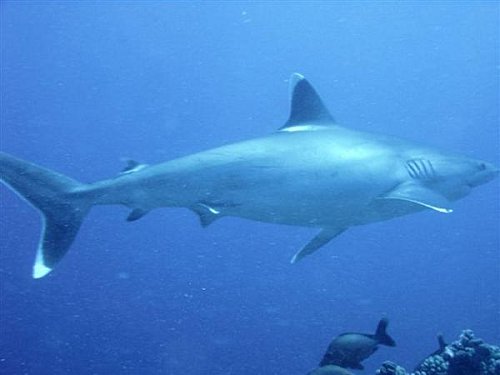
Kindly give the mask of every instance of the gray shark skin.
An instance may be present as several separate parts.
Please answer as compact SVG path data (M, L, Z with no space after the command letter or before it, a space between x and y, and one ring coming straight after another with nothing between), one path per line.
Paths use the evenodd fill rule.
M153 209L161 207L186 207L197 213L204 228L223 216L233 216L271 223L321 228L320 232L292 258L292 263L315 251L350 227L389 219L425 210L447 213L452 211L452 202L468 195L472 188L490 181L498 174L498 170L489 163L443 152L391 137L360 132L338 126L310 83L300 74L292 74L291 82L292 105L289 119L279 131L267 136L224 146L155 165L144 165L131 160L116 178L89 184L83 184L50 170L0 152L0 179L40 211L44 224L32 275L38 279L49 273L62 258L71 245L85 216L93 205L121 204L132 208L128 221L139 219Z

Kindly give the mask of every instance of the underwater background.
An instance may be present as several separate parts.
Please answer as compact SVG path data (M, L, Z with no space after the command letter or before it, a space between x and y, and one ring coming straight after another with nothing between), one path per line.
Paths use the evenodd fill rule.
M152 164L224 144L272 133L286 121L289 111L288 76L299 71L310 80L340 124L358 130L390 134L499 164L499 2L280 2L136 2L2 1L0 5L1 77L1 149L88 183L110 177L124 168L124 156ZM313 229L272 225L228 217L202 230L195 214L185 209L158 209L134 223L124 221L130 210L117 206L94 206L68 255L51 275L37 281L30 278L41 225L37 212L2 185L0 189L0 374L110 374L271 375L304 374L317 365L332 337L346 331L373 332L380 317L390 318L389 334L397 341L397 348L381 347L356 374L371 374L387 358L411 368L437 348L436 334L441 331L449 342L467 327L487 342L500 343L500 211L498 178L455 204L453 215L424 212L390 221L353 228L306 260L291 266L290 257L317 232Z

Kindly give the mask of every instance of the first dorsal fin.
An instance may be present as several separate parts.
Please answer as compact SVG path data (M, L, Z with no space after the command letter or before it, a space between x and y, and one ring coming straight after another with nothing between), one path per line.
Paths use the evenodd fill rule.
M334 119L311 84L305 79L305 77L297 73L293 73L290 79L291 99L291 110L289 119L281 129L283 129L303 125L332 125L336 123Z

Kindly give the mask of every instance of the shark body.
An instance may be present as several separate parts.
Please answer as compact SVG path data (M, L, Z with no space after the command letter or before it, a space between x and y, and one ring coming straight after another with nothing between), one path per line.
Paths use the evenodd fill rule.
M292 263L315 251L350 227L384 220L428 209L441 213L451 213L451 202L468 195L472 188L492 180L499 171L490 163L432 149L396 138L350 130L337 124L310 83L302 75L294 74L291 79L292 106L289 119L279 131L267 136L224 146L155 165L145 165L132 161L117 177L91 184L83 184L60 174L0 152L0 178L41 212L44 225L32 275L38 279L49 273L69 249L87 212L95 204L121 204L132 208L128 221L139 219L153 209L160 207L186 207L198 214L202 225L207 226L221 217L233 216L271 223L321 228L320 232L292 258Z

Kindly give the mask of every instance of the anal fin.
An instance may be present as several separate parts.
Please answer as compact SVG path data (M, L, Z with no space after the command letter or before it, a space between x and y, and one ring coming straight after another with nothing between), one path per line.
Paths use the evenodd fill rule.
M201 225L205 228L221 217L221 211L215 208L204 203L199 202L196 206L192 207L192 209L199 217Z
M129 215L126 220L129 221L134 221L138 220L144 216L150 211L148 210L143 209L137 208L139 209L134 209Z
M292 257L291 262L293 264L297 262L306 256L311 254L345 231L348 228L324 228L308 243L298 252Z

